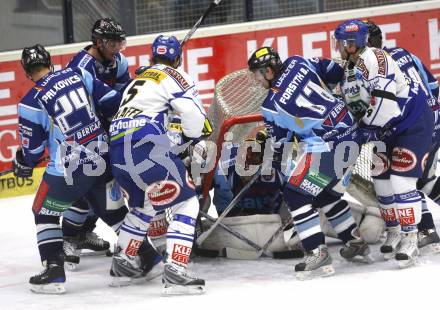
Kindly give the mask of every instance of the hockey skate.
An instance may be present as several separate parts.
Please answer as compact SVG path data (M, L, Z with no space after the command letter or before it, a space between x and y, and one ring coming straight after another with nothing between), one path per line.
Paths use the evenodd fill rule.
M80 253L82 251L78 249L78 243L77 238L71 237L64 237L63 240L63 247L65 266L67 270L72 271L76 269L80 261Z
M205 281L194 276L188 273L185 268L176 265L171 263L166 263L164 267L164 271L162 279L163 287L162 294L167 296L172 295L194 295L203 294L205 291Z
M340 255L344 258L349 261L370 264L374 262L374 260L371 255L371 251L368 245L364 240L358 238L349 241L340 251Z
M114 255L110 272L111 280L108 286L115 287L121 287L125 286L142 284L159 276L163 273L163 264L160 256L156 256L151 264L147 266L142 264L142 258L139 256L129 256L121 251Z
M66 292L64 285L66 280L64 268L62 262L43 262L43 266L45 266L45 268L41 273L31 277L29 281L30 285L30 290L35 293L46 294L62 294Z
M390 259L393 258L400 244L401 240L400 227L394 227L392 228L388 228L386 235L386 240L384 244L380 247L380 252L383 253L385 261Z
M395 258L398 262L399 267L402 268L410 267L416 263L419 252L417 244L417 232L412 232L402 236L400 248L396 253Z
M317 277L324 277L332 275L335 271L332 265L332 259L328 252L326 245L322 244L315 249L307 253L304 261L296 265L295 266L296 278L299 280L306 280L311 279Z
M418 247L421 253L426 254L440 253L440 239L435 229L425 229L427 230L419 231L418 234Z
M110 243L107 241L99 237L96 233L92 232L85 232L79 236L78 247L78 249L83 250L90 250L88 251L81 251L81 254L85 256L92 255L100 255L105 254L109 251L110 247Z

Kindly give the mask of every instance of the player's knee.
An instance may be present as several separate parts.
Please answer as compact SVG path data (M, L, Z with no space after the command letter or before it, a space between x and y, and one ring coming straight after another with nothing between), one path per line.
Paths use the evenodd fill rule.
M174 214L171 223L170 223L168 231L178 231L184 233L193 234L199 210L199 206L198 201L196 197L193 197L175 206Z

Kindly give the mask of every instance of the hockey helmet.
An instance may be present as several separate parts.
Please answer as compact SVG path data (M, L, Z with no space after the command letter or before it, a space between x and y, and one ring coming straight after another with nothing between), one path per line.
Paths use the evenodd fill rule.
M97 39L112 40L116 41L121 42L126 40L126 34L123 28L118 22L111 18L102 18L97 20L93 26L92 31L92 43L96 44Z
M158 56L163 57L167 59L172 63L180 56L182 51L180 43L175 36L171 36L159 35L154 41L152 45L152 54L154 58Z
M52 64L51 61L51 57L48 51L40 44L35 45L30 47L25 47L22 52L21 63L24 69L28 74L34 66L41 65L50 68Z
M368 40L368 44L369 42L370 46L378 48L382 48L382 33L380 27L370 20L363 20L363 22L367 25L369 33Z
M338 25L334 33L334 35L337 40L342 42L344 46L348 46L349 43L354 42L357 47L360 48L367 46L368 32L368 26L360 20L353 19L355 20L348 20Z
M262 47L254 52L251 56L248 61L248 67L250 71L254 71L262 68L271 67L273 71L277 74L282 70L283 64L276 50L271 47Z

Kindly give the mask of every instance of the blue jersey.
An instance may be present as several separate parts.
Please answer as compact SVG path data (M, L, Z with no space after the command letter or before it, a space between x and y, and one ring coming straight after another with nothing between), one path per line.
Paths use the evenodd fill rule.
M419 83L425 85L429 94L437 99L439 95L439 85L438 81L431 73L421 61L418 57L412 54L406 50L402 48L398 47L392 48L388 48L384 47L383 49L390 54L390 55L396 62L401 70L406 76Z
M353 127L355 123L353 118L346 108L344 102L331 94L326 84L336 84L341 74L341 68L330 61L317 59L308 60L299 56L295 56L286 60L284 64L285 71L272 83L273 87L270 90L262 106L262 113L271 135L279 140L280 136L276 132L287 135L286 140L293 133L303 142L307 142L307 151L316 151L320 152L330 150L327 142L342 138L347 130Z
M131 80L128 70L128 63L125 57L120 53L116 53L114 61L109 61L101 62L97 60L87 52L91 46L89 45L72 58L67 67L79 67L89 72L93 77L102 81L114 89L119 91L123 90L126 85L128 85Z
M50 160L46 171L50 174L60 176L64 175L64 163L74 160L80 165L92 161L98 151L100 155L107 151L99 148L101 141L106 143L107 137L95 112L98 108L107 117L111 117L114 113L114 108L121 99L121 94L100 81L93 78L88 72L78 68L66 68L66 69L51 73L37 81L35 86L24 96L18 105L19 123L19 129L24 157L26 164L31 167L35 166L47 146L49 150ZM90 154L87 147L87 154L85 148L92 141L99 147Z

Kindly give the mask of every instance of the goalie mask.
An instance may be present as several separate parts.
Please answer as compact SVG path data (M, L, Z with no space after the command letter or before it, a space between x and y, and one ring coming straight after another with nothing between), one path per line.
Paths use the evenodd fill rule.
M51 57L48 51L40 44L36 44L36 45L29 47L24 48L22 52L21 61L22 66L25 71L28 75L31 73L33 68L37 66L43 66L51 69L52 64L51 61Z

